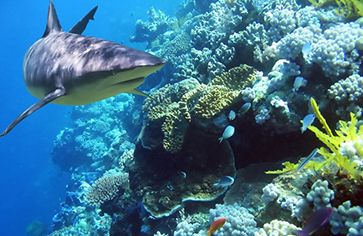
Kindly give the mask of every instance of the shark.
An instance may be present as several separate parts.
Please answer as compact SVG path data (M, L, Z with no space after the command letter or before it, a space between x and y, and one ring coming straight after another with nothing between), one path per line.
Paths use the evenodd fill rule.
M0 137L5 136L18 124L27 117L44 106L50 103L66 105L82 105L92 103L122 93L130 93L145 96L145 94L136 88L144 82L145 77L161 69L165 63L163 59L143 51L127 47L118 43L94 37L83 36L82 34L90 20L94 20L97 6L90 11L67 32L63 31L59 21L53 1L50 0L46 28L43 36L29 48L24 57L23 72L24 81L29 92L40 100L26 109L1 133Z

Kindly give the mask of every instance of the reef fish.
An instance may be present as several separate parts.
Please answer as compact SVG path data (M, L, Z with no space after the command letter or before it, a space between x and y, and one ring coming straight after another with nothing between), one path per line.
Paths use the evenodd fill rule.
M228 219L224 217L220 217L220 218L215 219L210 226L209 231L208 229L208 234L206 235L210 236L218 230L223 227L227 220Z
M235 131L235 128L233 126L229 125L225 128L225 129L221 137L218 139L220 143L224 140L228 139L228 138L232 137Z
M228 119L231 121L235 119L236 117L236 113L232 110L231 110L228 115Z
M297 171L301 171L308 162L315 157L318 151L318 149L316 148L298 165Z
M326 224L329 220L333 212L333 208L323 207L314 212L311 217L307 222L305 226L304 226L302 230L297 230L296 233L297 236L307 236L311 235Z
M233 184L235 179L233 177L229 176L224 176L215 183L212 185L215 187L223 188L231 186Z
M9 133L17 124L37 110L49 103L68 105L81 105L90 103L110 97L122 92L146 95L136 89L136 88L143 83L145 77L161 68L165 63L162 59L145 52L123 46L117 43L92 37L86 37L81 35L85 29L89 21L93 20L97 7L94 8L84 17L68 32L63 32L59 22L54 5L52 0L51 0L48 9L48 19L45 31L41 39L37 41L30 47L25 56L23 66L24 79L29 92L41 100L28 108L15 119L0 135L0 137Z
M293 91L296 92L302 87L305 87L307 84L307 80L305 79L301 76L297 76L294 81L293 87Z
M309 61L310 57L310 54L312 50L312 44L310 42L306 42L303 46L301 51L304 59L307 61Z
M238 113L241 115L243 115L248 112L251 107L252 104L250 102L246 102L248 103L243 104Z
M315 119L315 115L313 114L309 114L305 116L301 122L302 123L301 132L302 133L304 133L311 124L312 126L312 122L313 123Z

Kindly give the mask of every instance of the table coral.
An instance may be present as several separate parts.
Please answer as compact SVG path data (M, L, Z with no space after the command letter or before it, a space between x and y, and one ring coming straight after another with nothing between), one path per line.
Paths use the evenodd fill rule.
M126 187L128 180L128 175L126 174L120 174L116 175L106 175L100 178L93 184L91 189L90 190L87 194L87 201L92 205L99 206L103 204L107 201L111 200L116 197L119 193L119 190Z

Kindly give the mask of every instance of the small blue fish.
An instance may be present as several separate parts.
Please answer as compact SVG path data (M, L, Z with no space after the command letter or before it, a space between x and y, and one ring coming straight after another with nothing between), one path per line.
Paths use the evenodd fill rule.
M183 178L185 179L187 176L186 172L182 171L179 171L179 173L182 177Z
M330 218L333 213L333 208L323 207L314 212L311 217L303 228L302 230L298 230L294 233L298 236L307 236L311 235L315 232L317 231L327 223L328 223Z
M312 50L312 44L310 42L306 42L303 46L301 51L305 60L307 61L309 60L309 56Z
M300 76L297 76L295 79L293 87L293 91L296 92L302 87L305 87L307 84L307 80Z
M302 123L301 132L302 133L304 133L311 124L312 126L312 122L313 123L315 119L315 115L313 114L309 114L305 116L301 122Z
M242 115L243 115L248 112L251 107L252 104L250 102L246 102L248 103L243 104L239 111L239 114Z
M318 151L318 149L316 148L298 165L297 171L301 171L308 162L315 157Z
M224 140L228 139L228 138L232 137L235 131L235 128L233 126L229 125L225 128L225 129L221 137L218 139L220 143Z
M236 117L236 113L232 110L231 110L228 115L228 119L231 121L235 119Z
M229 176L223 176L222 178L217 181L217 182L213 184L214 187L223 188L231 186L234 182L235 179L233 177Z

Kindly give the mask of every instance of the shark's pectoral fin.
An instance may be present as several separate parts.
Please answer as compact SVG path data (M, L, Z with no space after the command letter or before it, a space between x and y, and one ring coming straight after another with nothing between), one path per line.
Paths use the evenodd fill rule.
M82 34L86 28L86 27L90 20L94 20L94 16L98 7L97 6L95 7L74 26L72 28L69 32L71 33L78 34Z
M32 114L34 112L41 108L45 105L62 96L65 95L65 89L63 88L57 88L57 89L53 91L48 94L42 99L28 108L15 119L0 135L0 137L4 136L10 132L15 126L28 116Z

